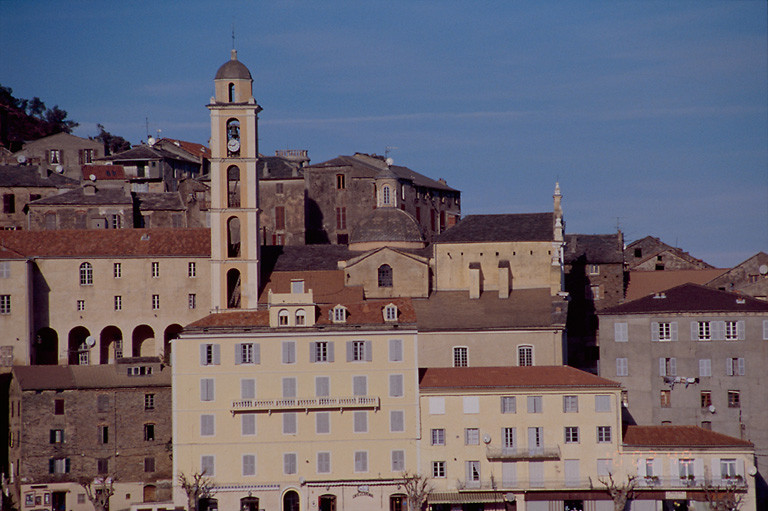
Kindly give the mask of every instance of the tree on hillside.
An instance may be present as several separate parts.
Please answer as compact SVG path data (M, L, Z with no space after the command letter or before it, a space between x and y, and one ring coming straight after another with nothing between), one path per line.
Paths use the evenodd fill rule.
M105 151L105 155L115 154L127 150L131 148L131 144L122 137L114 135L106 131L102 124L97 124L97 128L99 129L99 134L94 137L88 137L92 140L98 141L103 144Z
M0 85L0 144L4 145L13 151L20 149L23 142L34 140L61 132L70 133L80 124L67 118L67 111L60 109L57 105L52 108L47 108L44 102L36 96L31 100L14 97L12 88Z

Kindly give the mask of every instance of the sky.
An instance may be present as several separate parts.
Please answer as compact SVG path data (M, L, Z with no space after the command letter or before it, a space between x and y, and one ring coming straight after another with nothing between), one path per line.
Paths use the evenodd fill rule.
M462 215L551 211L555 181L560 183L567 233L608 234L620 229L628 242L651 234L718 267L730 267L768 248L768 2L762 1L464 1L210 1L114 2L84 1L0 0L0 82L20 98L40 97L48 106L58 105L80 124L74 134L93 137L98 123L135 144L157 135L207 144L210 134L209 102L216 70L229 59L234 40L239 59L252 71L254 96L264 110L260 115L260 151L268 155L279 149L307 149L313 164L357 152L386 154L401 164L462 191Z

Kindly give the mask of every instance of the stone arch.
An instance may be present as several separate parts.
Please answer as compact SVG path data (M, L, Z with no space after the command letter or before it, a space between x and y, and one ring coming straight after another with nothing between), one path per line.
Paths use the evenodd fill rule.
M241 204L241 197L240 193L241 189L240 182L240 171L238 167L233 165L227 168L227 187L228 197L227 203L228 207L239 208Z
M123 335L121 330L117 327L113 325L109 325L103 329L100 334L100 358L99 363L102 364L114 363L119 358L123 358Z
M155 356L154 341L155 334L153 329L149 325L143 324L138 326L133 330L132 339L132 357L149 356Z
M171 341L178 338L183 328L180 324L171 324L166 328L164 332L163 353L163 359L165 363L170 364L171 358Z
M89 330L82 326L78 326L69 331L68 338L68 365L88 365L89 361L89 356L90 350L86 343L86 339L90 334Z
M37 331L35 338L32 352L33 354L32 365L58 365L58 359L59 343L57 331L49 327L43 327Z
M227 308L240 308L241 300L241 278L240 271L236 269L230 269L227 273Z
M241 244L240 221L238 217L234 216L227 219L227 257L234 258L240 257L241 251Z
M283 502L282 511L300 511L300 501L298 493L292 489L285 492L282 500Z

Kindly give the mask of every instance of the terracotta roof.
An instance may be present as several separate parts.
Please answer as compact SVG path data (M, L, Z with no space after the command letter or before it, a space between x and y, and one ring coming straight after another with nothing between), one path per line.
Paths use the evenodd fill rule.
M316 303L332 304L360 301L364 300L364 290L362 286L345 286L345 273L341 270L323 270L319 271L289 271L273 272L267 276L263 275L261 283L263 287L259 297L259 303L267 304L267 297L270 290L275 293L286 293L290 292L291 281L297 279L304 280L305 289L313 291L313 298Z
M0 231L0 246L28 257L114 257L122 258L154 256L175 256L210 257L210 229L192 229L168 228L166 229L122 229L88 230L24 231Z
M197 157L207 158L211 158L211 152L209 148L203 144L168 138L162 138L157 141L157 143L167 142L175 145L183 149L189 153Z
M648 296L620 305L603 309L599 314L634 314L720 312L738 313L751 312L768 312L768 302L695 284L683 284L658 294Z
M415 314L410 298L394 298L383 300L368 300L357 302L323 304L316 306L316 325L341 329L356 328L360 326L379 326L395 324L401 325L413 325L417 322ZM222 327L238 328L261 327L269 327L269 316L268 311L261 310L255 311L234 311L230 310L207 316L186 326L185 331L200 329ZM329 313L335 306L341 304L347 308L347 323L333 323L330 319ZM384 321L382 312L384 307L391 303L396 304L399 313L397 323L391 323ZM296 330L306 330L306 328L297 327Z
M1 165L0 168L0 187L24 187L59 188L71 188L80 185L77 181L63 176L56 173L50 173L46 170L43 170L47 177L43 177L39 167L31 166Z
M507 299L499 299L498 292L486 291L477 299L470 299L468 291L447 291L435 292L427 299L414 299L414 306L416 310L420 331L505 329L512 328L564 328L567 311L567 302L550 294L550 289L525 289L512 291Z
M641 298L645 296L659 292L687 283L700 284L702 285L723 274L727 270L721 269L696 269L692 270L639 271L630 271L625 299L629 301Z
M469 389L492 388L532 388L592 387L621 388L619 383L567 366L526 366L522 367L461 367L439 368L420 368L420 389L460 388Z
M95 176L96 181L103 180L125 180L125 174L123 166L119 165L83 165L82 168L83 179L90 180L91 175Z
M142 144L122 152L98 159L102 161L119 162L124 161L128 162L132 161L153 160L159 160L164 159L188 161L190 162L199 163L191 154L182 155L182 153L177 154L162 148Z
M19 382L21 390L57 390L95 388L128 388L150 386L154 387L171 385L171 368L154 366L153 375L141 376L127 376L127 364L106 364L104 365L74 366L14 366L13 373Z
M554 241L554 213L526 213L524 214L471 215L465 217L455 225L438 236L434 243L477 242L545 241Z
M624 258L623 253L623 249L620 233L603 235L571 234L565 234L565 246L564 259L566 264L571 264L581 259L586 263L623 263Z
M697 426L675 425L653 426L625 425L623 435L623 444L627 446L642 447L754 447L751 442L743 440L712 431L703 429Z

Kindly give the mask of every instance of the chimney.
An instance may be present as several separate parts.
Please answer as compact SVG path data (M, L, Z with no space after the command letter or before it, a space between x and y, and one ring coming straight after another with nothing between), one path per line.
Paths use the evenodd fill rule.
M482 275L481 270L481 266L479 262L473 262L469 264L469 299L479 299L481 292Z
M498 265L499 277L498 282L499 290L499 299L505 299L509 298L510 291L511 285L511 277L510 264L508 260L501 260Z

